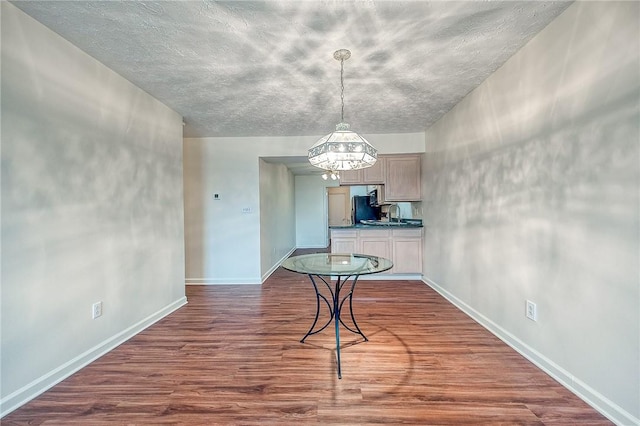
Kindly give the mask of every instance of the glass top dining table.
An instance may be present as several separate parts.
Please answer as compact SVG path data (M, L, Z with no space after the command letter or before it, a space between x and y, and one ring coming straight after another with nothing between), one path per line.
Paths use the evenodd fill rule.
M353 311L353 294L359 276L383 272L392 268L393 264L391 260L385 258L369 255L349 253L316 253L290 257L281 264L283 268L295 272L308 275L315 291L316 311L314 320L309 330L300 342L304 343L306 338L320 332L326 328L333 322L335 326L337 372L338 378L342 377L340 347L340 335L339 330L341 325L349 331L362 337L365 341L369 341L357 324ZM323 306L329 311L328 319L324 325L316 327ZM346 301L348 301L348 312L352 321L346 323L341 316L341 312ZM344 286L350 279L351 285ZM335 285L330 285L333 277Z
M282 264L283 267L294 272L324 276L352 276L370 274L383 272L392 268L393 264L391 260L384 258L370 255L347 253L315 253L303 255L295 256L286 259Z

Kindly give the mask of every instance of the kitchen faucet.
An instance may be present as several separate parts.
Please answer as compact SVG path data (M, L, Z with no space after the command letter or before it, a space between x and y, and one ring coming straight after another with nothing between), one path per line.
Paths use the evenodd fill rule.
M390 204L388 210L388 216L389 222L392 222L392 209L394 209L396 214L395 220L396 222L400 222L400 209L399 205L395 204Z

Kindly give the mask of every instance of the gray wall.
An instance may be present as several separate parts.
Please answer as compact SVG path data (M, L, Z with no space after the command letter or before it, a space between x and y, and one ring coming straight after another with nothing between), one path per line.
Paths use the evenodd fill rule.
M283 164L274 164L259 160L260 216L261 277L263 281L271 274L288 255L292 253L296 246L294 204L294 177L290 170Z
M640 35L638 2L576 2L451 111L426 132L424 220L426 224L425 278L438 290L620 424L637 423L640 415L639 166ZM537 303L539 319L536 323L524 317L526 299Z
M340 182L329 179L324 181L319 175L300 175L295 177L295 202L296 236L296 244L297 248L323 248L327 247L329 241L328 224L328 204L327 187L338 187Z
M1 240L2 244L1 295L1 410L4 414L161 317L185 303L182 165L182 127L179 115L6 2L1 2L2 82ZM103 301L103 317L91 319L91 304Z

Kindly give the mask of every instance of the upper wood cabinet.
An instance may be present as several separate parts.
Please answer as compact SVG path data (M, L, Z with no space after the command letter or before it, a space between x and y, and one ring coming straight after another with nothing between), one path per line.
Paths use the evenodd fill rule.
M349 171L339 171L340 181L340 185L358 185L362 183L362 170L353 170Z
M371 167L363 169L351 171L344 171L340 172L340 185L354 185L385 184L385 202L418 201L422 200L421 181L421 154L403 154L401 155L386 155L378 156L377 162Z
M408 155L393 155L385 156L385 166L386 170L385 185L385 201L420 201L422 197L421 184L421 155L417 154L412 154Z
M386 173L386 162L384 157L379 156L377 162L372 166L364 169L349 171L342 171L339 173L340 177L340 185L356 185L379 184L384 184Z
M378 157L376 163L372 166L368 168L362 169L363 181L364 184L384 184L386 173L386 159L383 157Z

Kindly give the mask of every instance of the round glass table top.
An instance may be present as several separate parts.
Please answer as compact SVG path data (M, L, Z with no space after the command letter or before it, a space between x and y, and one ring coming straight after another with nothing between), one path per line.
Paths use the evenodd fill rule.
M370 274L381 272L391 269L393 265L392 261L388 259L380 257L368 255L348 253L315 253L290 257L285 260L281 266L286 269L295 272L307 274L331 276L359 275Z

